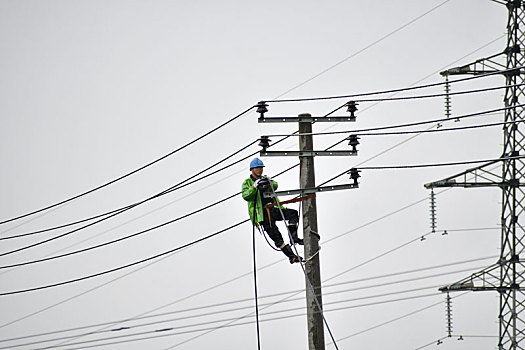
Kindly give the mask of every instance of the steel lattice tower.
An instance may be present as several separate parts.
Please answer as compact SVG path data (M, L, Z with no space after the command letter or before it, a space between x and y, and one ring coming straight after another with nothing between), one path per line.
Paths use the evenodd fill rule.
M506 108L503 121L508 122L503 128L503 150L500 161L491 162L439 181L427 184L426 188L443 187L478 187L499 186L502 192L501 227L501 250L499 260L494 264L464 279L439 289L445 292L466 290L481 291L491 290L499 293L500 304L499 319L499 348L512 350L525 349L525 297L524 293L525 259L519 257L525 253L525 229L518 219L525 209L524 183L520 183L525 175L525 161L521 158L511 159L524 153L525 137L523 130L523 122L517 122L525 117L523 107L516 106L525 102L525 57L524 53L525 29L525 2L519 0L495 1L504 4L508 10L507 35L507 46L504 51L490 57L481 59L467 65L447 70L441 75L501 73L506 79L504 103Z

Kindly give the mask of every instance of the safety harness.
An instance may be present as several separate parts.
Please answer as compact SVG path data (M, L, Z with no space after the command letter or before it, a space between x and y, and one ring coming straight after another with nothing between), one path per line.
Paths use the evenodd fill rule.
M311 194L306 196L300 197L293 199L285 201L266 204L264 207L265 208L267 212L268 218L270 218L270 208L279 205L293 203L303 201L301 200L312 198L316 196L315 194ZM269 220L270 224L270 228L271 226L271 220Z

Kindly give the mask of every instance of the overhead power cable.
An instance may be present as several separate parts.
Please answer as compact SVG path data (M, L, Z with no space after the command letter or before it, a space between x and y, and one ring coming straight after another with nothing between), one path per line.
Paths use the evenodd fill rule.
M69 332L85 330L96 327L119 324L134 321L138 321L174 315L203 310L213 309L225 306L240 304L253 301L253 298L244 298L218 303L183 309L156 314L125 319L60 330L6 339L0 339L0 343L33 338ZM497 256L486 257L455 262L390 273L358 279L329 284L324 284L323 288L329 289L335 287L343 286L393 277L439 269L497 258ZM479 267L471 267L452 271L430 274L404 279L399 279L394 281L371 284L365 286L335 291L324 294L329 295L352 291L360 291L368 289L399 284L427 279L472 271L477 271ZM267 299L299 292L304 292L305 289L294 290L270 294L259 296L259 299ZM94 334L110 332L114 330L101 330L97 331L89 331L85 334ZM208 313L181 317L199 317L213 314L213 311ZM219 313L233 311L238 309L223 309L214 312ZM166 321L150 321L146 325L162 323ZM299 300L303 300L303 297L292 299L287 299L286 302L290 302ZM136 325L131 326L119 327L115 329L131 327L135 329ZM246 306L247 309L253 306Z
M437 82L439 83L434 83L416 86L401 88L368 92L356 94L338 95L332 96L288 99L280 99L266 100L260 101L267 103L278 103L299 102L316 101L325 100L357 98L361 97L385 94L395 93L422 89L439 86L446 84L448 82ZM463 82L481 78L484 78L496 75L504 74L511 71L515 71L517 69L523 69L525 66L521 66L514 68L472 76L449 81L448 84L451 84Z
M466 130L484 128L504 125L522 123L520 122L525 122L525 119L519 119L519 120L504 122L493 123L473 125L469 126L465 126L449 128L431 129L420 130L408 131L386 132L366 133L361 133L355 135L357 136L381 136L400 135L415 134L436 133L454 131Z
M366 167L360 167L359 170L374 170L397 169L406 169L421 168L436 167L449 166L464 165L480 163L484 163L500 161L514 160L521 159L525 158L525 155L520 155L522 156L504 157L493 159L479 160L469 161L465 161L445 163L422 164L410 165L388 166L380 166L372 167L374 166Z
M517 108L525 106L525 104L518 105L494 109L473 113L466 114L449 118L443 118L435 119L424 121L391 125L389 126L361 129L354 130L334 131L328 132L306 133L280 134L265 135L268 137L279 137L286 136L290 137L295 136L307 136L311 135L313 136L324 135L347 134L359 134L383 130L411 127L432 124L434 124L451 121L451 119L457 120L458 119L464 119L501 112L511 109ZM339 142L339 143L348 139L346 138ZM518 123L524 120L520 120L515 122ZM335 146L331 146L331 148Z
M18 290L8 292L4 292L0 293L0 296L4 296L18 294L51 288L81 281L97 277L111 273L144 263L145 262L156 259L174 252L188 247L209 239L234 228L243 224L250 220L244 220L238 223L237 223L219 231L178 247L169 250L159 254L154 255L144 259L140 260L121 266L90 275L85 276L78 278L60 282L52 284L45 285L37 287Z
M364 333L378 328L395 322L405 318L421 312L442 304L442 301L424 307L405 314L382 323L376 325L363 330L338 339L338 341L342 341ZM452 297L453 298L457 298L462 296L468 294L468 292L465 292ZM331 345L333 344L329 344L327 345Z
M138 168L128 173L106 183L84 192L69 198L48 206L23 214L6 220L0 221L0 225L24 218L50 209L56 207L74 200L89 194L113 184L151 166L171 156L176 153L201 140L234 121L242 116L252 110L256 106L252 106L211 130L198 137L178 148L149 163Z
M507 36L503 34L485 44L471 52L453 61L433 72L413 83L409 86L410 88L414 87L418 84L440 72L462 61L468 57L478 52L487 47ZM328 116L347 106L346 102L341 105L325 116ZM361 113L375 106L380 103L380 101L362 110ZM403 90L399 91L395 91L390 94L390 96L394 96L401 92L405 91Z
M393 35L399 32L405 28L416 22L422 18L436 10L451 0L445 0L422 14L416 17L392 31L378 39L354 53L348 56L327 68L308 79L282 93L273 100L275 100L293 91L315 79L333 69L349 60L383 41Z
M90 336L107 333L121 333L135 329L150 326L156 326L164 324L187 320L213 316L249 309L254 307L251 305L247 305L228 309L209 312L195 315L181 316L174 318L127 326L99 332L89 332L81 335L86 336ZM352 302L373 299L417 292L432 289L437 289L439 285L428 286L383 293L358 297L354 297L325 303L325 306L330 305L339 305ZM79 337L74 333L73 335L66 335L48 339L36 340L29 342L10 345L0 347L0 349L11 349L24 346L35 345ZM181 326L175 328L187 328L232 320L232 318L203 322L187 323ZM261 316L278 313L284 313L294 311L304 310L304 307L292 307L272 312L266 312ZM331 295L349 292L344 290L334 292L326 293L326 295ZM391 302L391 299L376 301L369 304L375 305L377 303ZM300 297L285 301L291 302L303 300L303 297ZM97 339L92 341L98 341L110 339L113 337ZM136 334L126 334L125 337L135 336ZM439 295L439 293L435 292L431 295ZM263 307L271 303L261 305ZM398 301L398 299L393 299L393 301ZM411 296L417 298L418 296ZM356 305L351 306L356 307Z
M520 84L506 85L501 86L470 90L452 92L435 94L420 95L400 97L377 98L369 99L357 99L353 102L361 103L370 102L379 102L398 101L411 100L433 98L460 95L471 94L491 91L513 87L516 87L525 85L524 82Z
M187 325L175 326L123 335L116 335L108 337L60 345L55 345L40 347L39 350L60 348L66 346L82 345L82 348L69 348L72 349L80 349L104 346L143 340L152 339L165 336L173 336L220 329L228 327L232 327L244 325L252 324L256 321L235 322L230 321L241 321L250 316L243 316L235 318L224 318L219 320L207 321ZM330 312L379 305L390 303L417 299L440 295L441 294L437 292L399 298L361 304L338 307L328 309L324 312ZM298 317L306 315L305 312L262 319L261 322L267 322ZM282 310L278 310L264 313L265 316L285 313L288 312L304 310L304 306ZM141 338L122 340L116 342L97 344L92 343L110 340L147 335L148 334L157 334L146 338ZM213 327L184 330L190 328L206 326L227 321L232 322L226 326L222 325ZM48 341L34 342L34 344L40 344ZM339 304L340 302L332 302L326 304ZM92 344L87 346L84 344Z
M0 240L11 239L18 238L59 229L100 218L104 218L95 222L65 233L61 235L37 244L42 244L50 241L81 230L120 214L139 205L143 204L147 202L188 186L198 182L209 177L217 174L259 153L259 151L254 152L236 161L216 170L212 173L196 178L198 176L220 164L232 157L243 151L258 141L257 140L252 142L217 162L180 182L152 196L138 202L88 218L73 222L41 230L5 237L0 237ZM287 136L273 143L270 147L274 146L287 139L290 136ZM20 250L7 252L8 255ZM34 245L22 248L25 249L30 248ZM279 174L274 176L275 177L281 175Z
M174 223L181 220L201 212L217 205L225 202L237 196L240 193L235 193L235 194L196 210L189 213L168 221L163 223L141 231L116 239L96 245L78 250L62 254L39 259L18 263L7 265L0 266L0 269L12 268L14 267L28 265L57 259L85 252L96 249L113 244L141 235Z
M221 171L238 163L251 156L249 155L212 173L192 181L186 182L190 179L196 176L195 175L165 190L145 199L122 208L117 211L113 211L111 215L102 218L96 221L83 226L50 238L34 243L6 252L0 253L0 256L4 256L41 245L72 234L92 226L116 216L121 214L128 210L143 204L151 200L158 198L174 191L178 190L202 179L216 174ZM257 141L253 141L242 149L243 150ZM234 153L240 152L239 150ZM227 157L228 159L231 155Z
M381 170L404 169L424 168L435 167L451 166L464 165L480 163L496 162L521 159L525 158L525 155L517 155L519 156L503 157L495 159L482 160L466 161L444 163L424 164L408 165L388 166L362 167L360 166L356 169L363 170ZM348 173L352 168L350 168L324 182L321 186L334 180Z
M196 332L204 332L209 333L226 327L230 327L247 324L252 324L256 321L241 323L237 322L252 315L246 315L240 317L215 321L210 321L213 323L229 321L228 323L215 327L208 328L175 333L167 334L163 336L171 336ZM408 300L425 297L440 295L440 293L432 293L430 294L394 299L368 303L366 304L354 305L323 310L326 312L337 311L359 307L365 307L383 304L392 302ZM350 336L354 336L379 327L396 321L429 308L430 307L426 307L389 321L352 335ZM173 331L177 329L193 327L198 325L184 325L185 326L165 328L160 330L150 331L150 333L165 332ZM271 319L272 320L301 316L304 316L305 314L291 316L289 315ZM292 309L264 313L265 315L292 311ZM156 338L157 336L124 341L121 342L135 341ZM334 304L339 304L346 301L337 301L326 303L327 305ZM122 338L128 335L112 337L110 339ZM169 348L173 348L186 342L185 341ZM106 344L99 344L100 346L104 345L117 344L115 343L110 343ZM260 322L271 321L268 319L264 319ZM432 305L433 307L442 303L440 302ZM93 342L93 341L82 342L83 344ZM397 292L387 293L385 294L397 294ZM276 303L269 303L270 307ZM208 323L205 322L199 325L204 325ZM300 307L296 310L305 309ZM58 346L48 347L51 348L55 348ZM81 344L81 343L76 343L71 345ZM365 300L370 297L364 297ZM132 334L136 336L141 334ZM76 350L81 348L72 348ZM123 330L127 329L125 326ZM121 330L117 328L116 331ZM360 297L355 300L361 299Z
M258 141L253 141L220 160L172 186L169 187L154 195L140 201L94 216L73 222L40 230L15 235L6 237L0 237L1 240L13 239L46 232L63 228L90 221L95 219L106 217L94 223L74 230L73 232L89 227L93 224L98 223L110 218L108 216L113 214L117 215L135 207L183 188L219 173L245 160L250 157L255 153L249 155L228 165L216 170L212 173L196 178L199 176L219 165L238 154L242 152L257 142ZM66 234L73 233L71 232L67 232ZM58 237L59 239L62 235Z

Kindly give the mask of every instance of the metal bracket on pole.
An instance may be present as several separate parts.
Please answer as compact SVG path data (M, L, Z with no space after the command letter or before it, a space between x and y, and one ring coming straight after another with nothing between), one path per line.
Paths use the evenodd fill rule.
M296 156L302 157L307 156L305 157L326 156L356 156L358 152L353 150L347 151L339 150L341 151L260 151L260 157L273 156L291 156L298 157Z
M269 117L259 118L258 121L260 123L272 123L293 122L295 123L300 122L343 122L355 122L357 117L347 116L343 116L321 117L313 117L309 115L305 114L297 117Z
M296 195L304 195L311 194L319 192L325 192L341 190L352 189L358 188L360 186L356 183L352 184L338 185L319 187L300 189L295 190L279 191L274 192L277 196ZM262 197L268 198L273 197L273 194L264 192Z

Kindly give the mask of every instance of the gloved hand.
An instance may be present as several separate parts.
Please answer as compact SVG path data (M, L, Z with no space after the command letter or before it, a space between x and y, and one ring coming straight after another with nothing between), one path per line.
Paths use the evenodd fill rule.
M259 184L263 181L262 177L261 179L259 179L255 181L253 186L254 188L258 188Z

